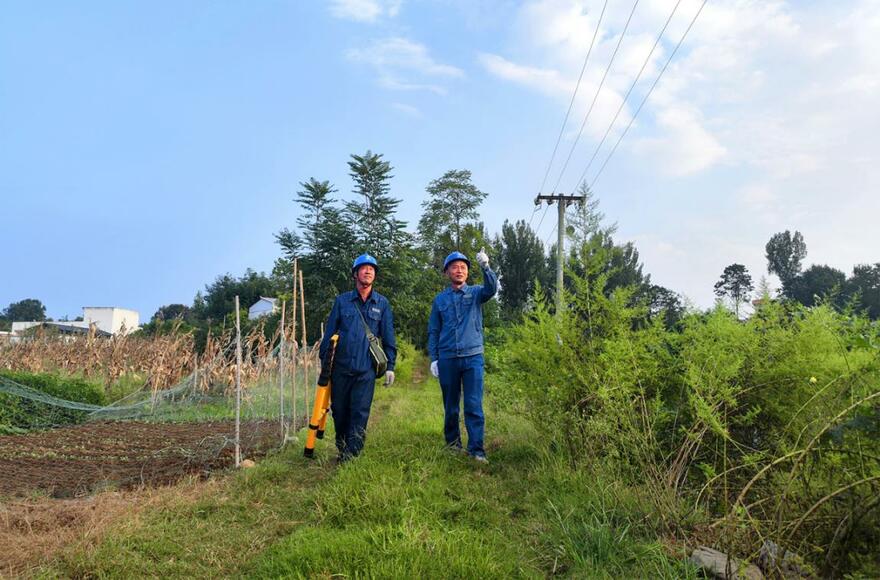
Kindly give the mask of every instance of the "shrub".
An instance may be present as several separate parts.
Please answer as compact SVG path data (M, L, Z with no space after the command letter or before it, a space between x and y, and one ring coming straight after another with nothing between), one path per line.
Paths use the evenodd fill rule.
M80 410L66 408L5 393L0 392L0 425L4 425L8 431L42 428L79 423L85 420L87 413ZM76 377L63 377L53 374L45 374L0 370L0 376L43 393L63 400L94 405L105 405L107 402L101 386Z
M804 554L821 574L873 573L880 543L880 358L878 325L852 313L841 313L826 305L809 308L768 302L744 323L720 306L706 313L689 313L675 332L647 319L646 310L626 287L607 291L605 274L592 274L588 263L583 277L572 274L566 312L560 319L550 314L540 293L535 298L536 309L509 333L493 353L499 377L491 383L499 401L520 406L578 469L598 469L635 484L647 484L663 518L657 525L679 528L683 505L708 516L728 548L749 556L768 538Z

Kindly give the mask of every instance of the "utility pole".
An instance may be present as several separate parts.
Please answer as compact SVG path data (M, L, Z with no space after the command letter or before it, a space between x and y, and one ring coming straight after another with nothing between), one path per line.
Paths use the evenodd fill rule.
M557 201L558 205L557 244L556 309L557 316L561 316L563 305L563 272L564 258L565 210L571 203L583 203L585 199L585 195L575 195L555 194L548 195L538 194L535 199L535 206L539 205L545 201L550 205Z

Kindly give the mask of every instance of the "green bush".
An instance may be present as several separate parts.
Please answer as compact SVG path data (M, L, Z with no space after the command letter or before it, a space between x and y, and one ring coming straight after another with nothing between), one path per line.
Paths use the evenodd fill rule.
M83 411L61 407L0 392L0 425L5 431L16 432L23 430L45 428L79 423L85 420L87 413ZM68 401L97 405L106 405L107 401L101 386L76 377L64 377L54 374L20 372L0 370L0 376L43 393Z
M566 311L561 320L549 312L542 295L535 296L535 311L507 333L501 345L492 348L492 396L502 403L517 406L551 437L554 450L563 451L575 468L597 470L653 490L651 498L658 506L659 527L679 529L685 508L717 522L729 549L745 555L756 553L765 537L804 555L821 575L876 572L867 563L880 561L880 350L880 326L860 316L821 305L811 308L768 301L744 322L722 307L686 315L679 328L671 332L657 320L652 323L630 289L606 290L606 276L587 262L583 278L572 273Z

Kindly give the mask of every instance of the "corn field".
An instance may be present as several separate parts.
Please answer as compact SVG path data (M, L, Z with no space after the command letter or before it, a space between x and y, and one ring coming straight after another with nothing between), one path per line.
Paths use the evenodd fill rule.
M38 333L20 342L0 344L0 369L40 373L51 372L79 376L103 383L106 387L123 380L141 384L152 390L161 390L175 385L199 368L198 383L206 388L213 384L233 385L235 377L235 335L231 328L216 334L208 334L203 353L197 354L193 333L173 332L168 334L144 336L137 333L125 336L99 337L92 333L79 337L61 337L47 333ZM242 338L242 383L248 384L262 378L271 370L277 369L277 360L273 352L280 339L279 330L270 338L266 337L261 324ZM306 351L299 350L288 329L285 339L295 359L305 361L317 349L311 348Z

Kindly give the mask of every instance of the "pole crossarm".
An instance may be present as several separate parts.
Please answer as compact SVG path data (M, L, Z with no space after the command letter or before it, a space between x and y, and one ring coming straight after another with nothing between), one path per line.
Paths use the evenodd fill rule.
M538 194L535 199L534 202L536 206L541 204L541 202L546 201L549 205L555 202L563 203L564 201L566 207L574 203L581 203L585 201L585 196L573 194L569 195L565 194Z

